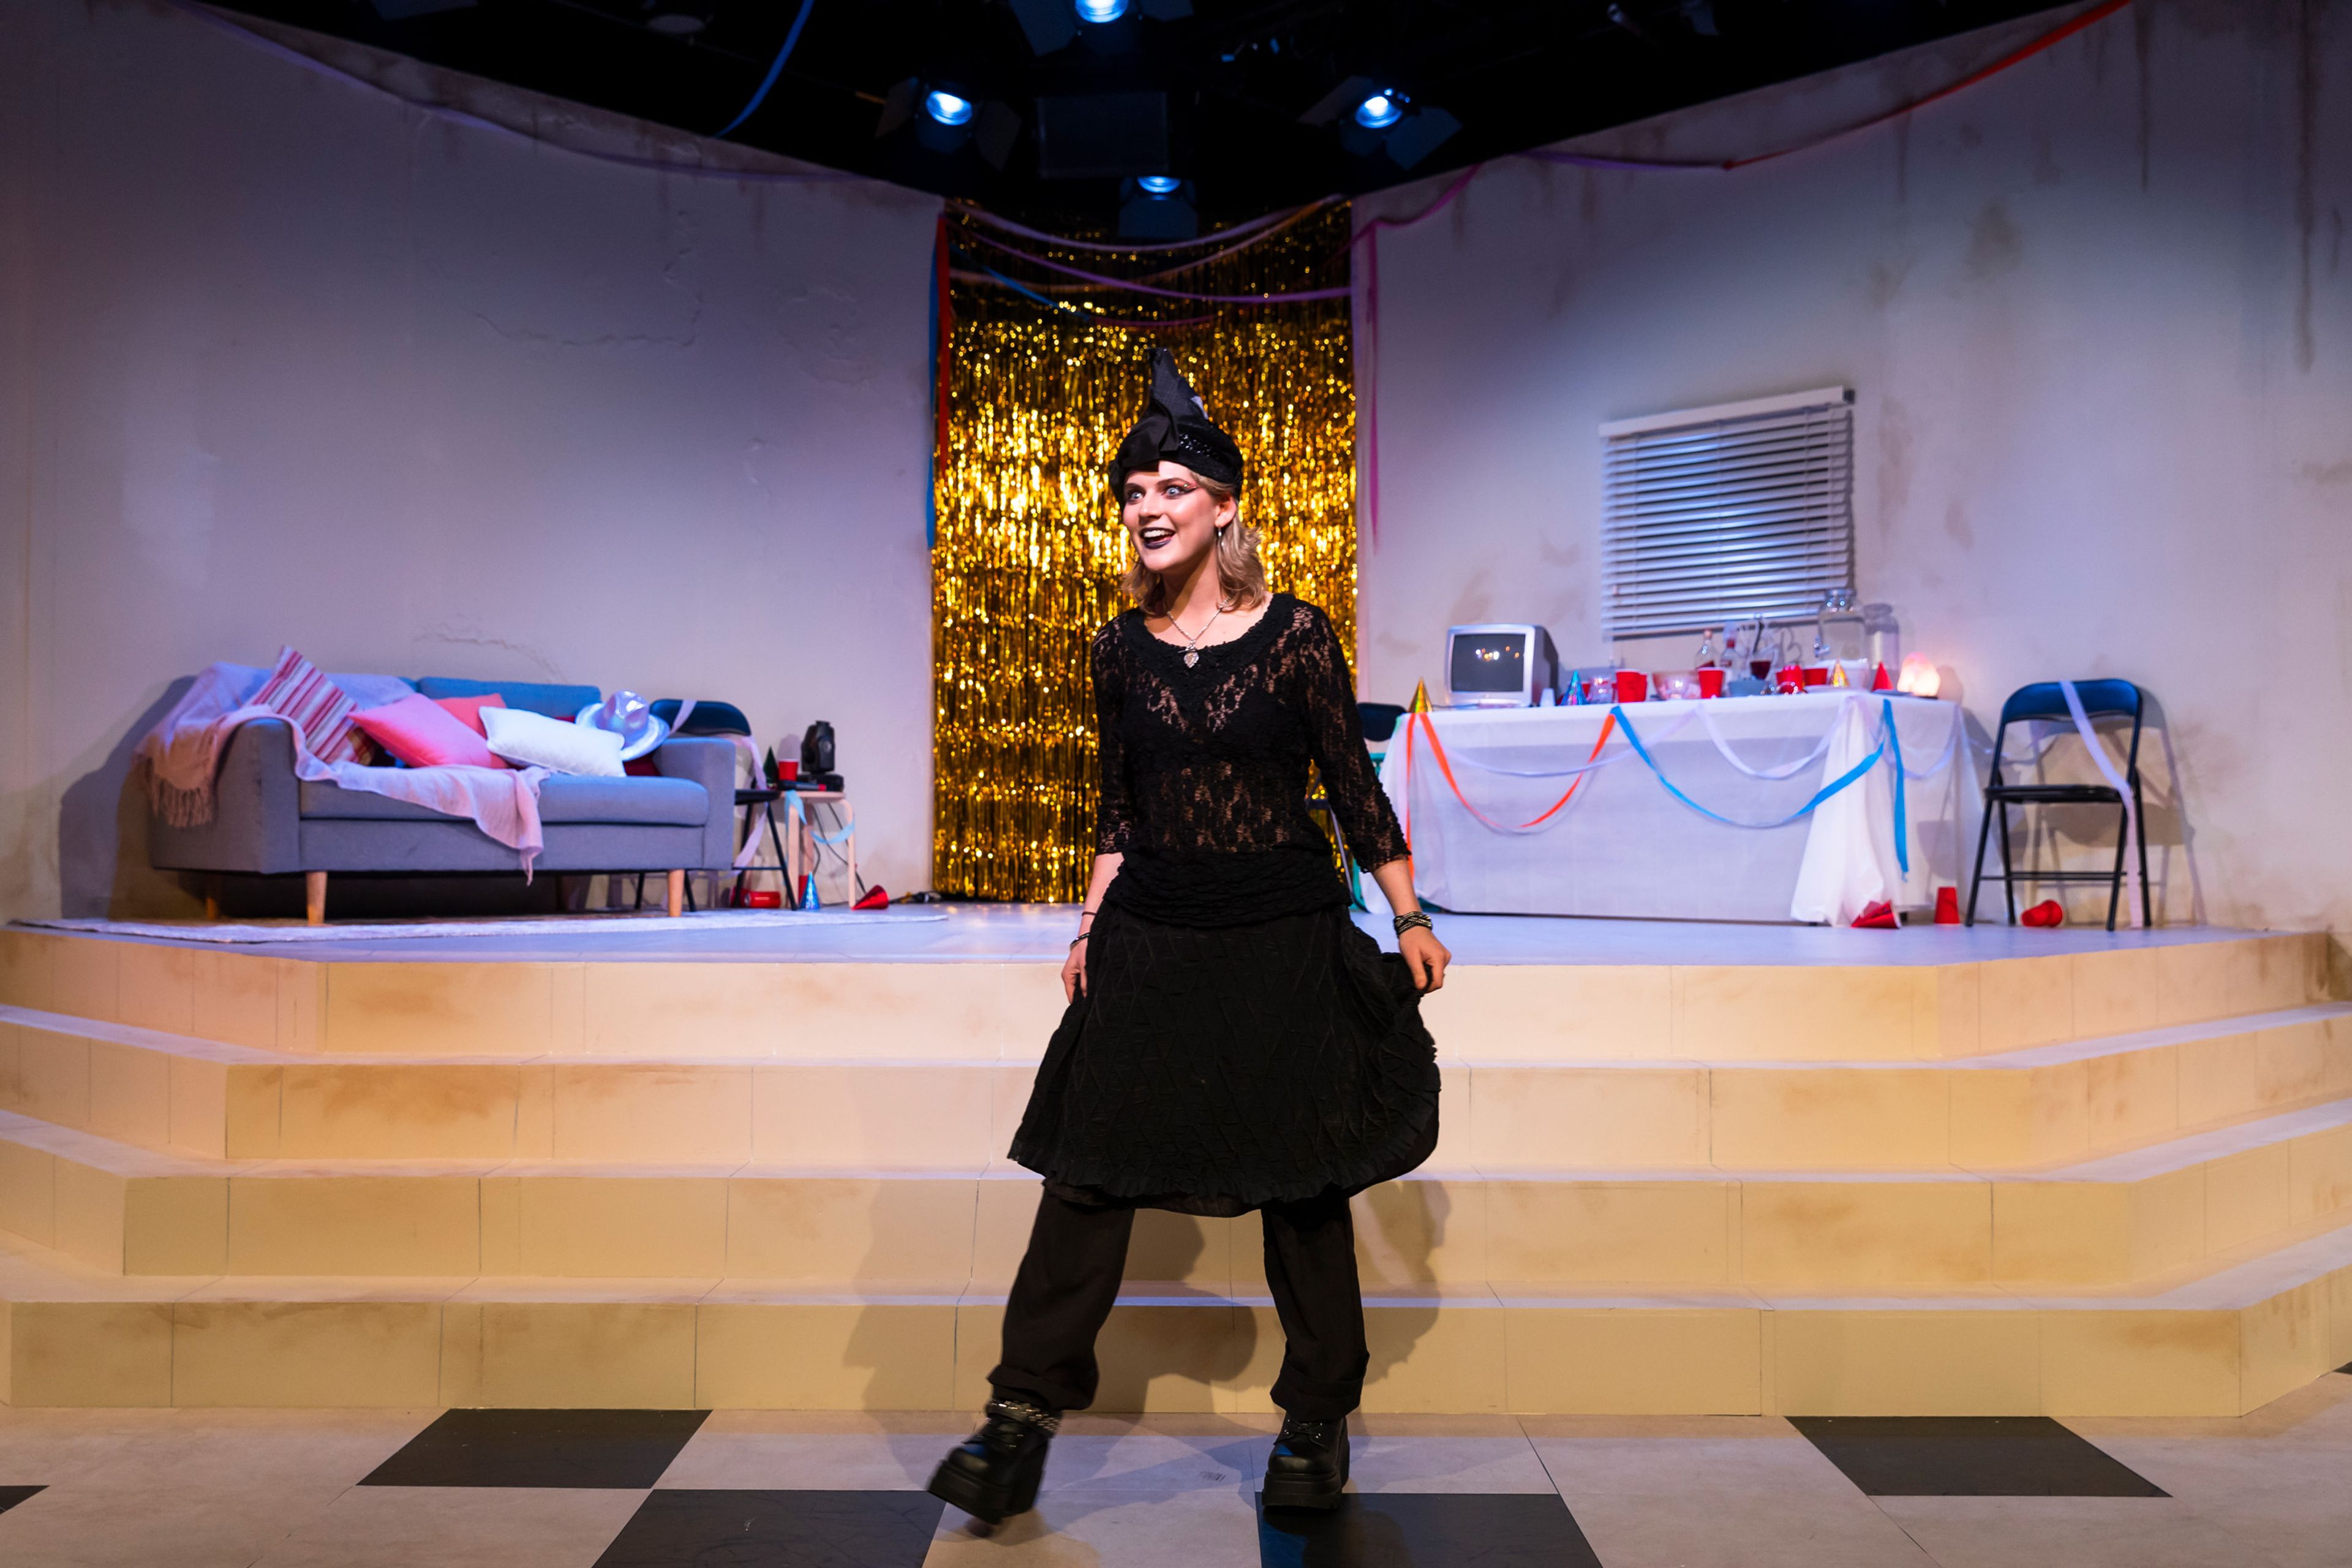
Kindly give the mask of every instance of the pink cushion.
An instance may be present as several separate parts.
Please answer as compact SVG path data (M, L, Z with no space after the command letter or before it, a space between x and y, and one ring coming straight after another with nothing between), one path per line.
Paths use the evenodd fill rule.
M431 699L439 706L463 722L478 735L486 737L487 731L478 712L485 706L502 708L507 706L502 694L492 693L481 696Z
M418 694L355 714L354 722L394 756L411 766L465 766L504 768L509 765L489 752L483 738L436 701Z
M283 646L272 670L250 702L285 717L299 731L307 749L318 759L331 763L360 761L367 754L367 737L354 730L352 700L293 647Z

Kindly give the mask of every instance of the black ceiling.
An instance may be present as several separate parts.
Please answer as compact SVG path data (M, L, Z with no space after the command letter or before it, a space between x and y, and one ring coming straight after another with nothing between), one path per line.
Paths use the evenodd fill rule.
M1056 111L1068 125L1063 151L1091 124L1132 142L1132 116L1097 94L1164 94L1167 172L1187 177L1205 223L1231 222L1333 192L1359 193L1796 77L2053 6L2048 0L1131 0L1117 23L1075 25L1075 0L817 0L775 88L731 141L984 204L994 210L1072 230L1102 227L1118 206L1120 181L1108 174L1049 179ZM703 135L728 125L758 90L801 6L796 0L238 0L237 10ZM1461 128L1406 170L1383 140L1351 130L1348 113L1320 126L1301 121L1352 78L1402 90L1418 111L1443 110ZM959 136L934 129L919 110L882 136L915 82L950 86L982 105L982 116ZM1047 170L1040 173L1040 100L1046 102Z

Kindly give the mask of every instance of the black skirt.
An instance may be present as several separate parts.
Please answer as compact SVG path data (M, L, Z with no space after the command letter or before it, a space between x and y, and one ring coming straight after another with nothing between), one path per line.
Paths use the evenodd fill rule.
M1085 991L1070 1004L1040 1066L1010 1157L1045 1177L1048 1190L1072 1200L1224 1216L1338 1190L1349 1194L1408 1173L1427 1159L1437 1139L1439 1080L1433 1047L1403 963L1355 927L1343 907L1320 907L1248 923L1186 925L1144 916L1131 900L1109 899L1091 926Z

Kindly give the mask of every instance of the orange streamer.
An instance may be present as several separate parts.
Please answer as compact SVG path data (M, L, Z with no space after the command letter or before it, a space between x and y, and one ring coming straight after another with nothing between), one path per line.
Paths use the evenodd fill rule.
M1468 801L1455 777L1429 714L1415 711L1405 715L1406 733L1405 785L1408 816L1404 826L1410 853L1411 838L1409 816L1414 721L1421 721L1431 749L1447 785L1465 810L1486 826L1502 832L1522 831L1540 826L1565 807L1590 773L1579 773L1559 801L1538 816L1515 829L1493 821ZM1587 765L1597 760L1614 731L1616 719L1613 711L1607 716L1587 760Z

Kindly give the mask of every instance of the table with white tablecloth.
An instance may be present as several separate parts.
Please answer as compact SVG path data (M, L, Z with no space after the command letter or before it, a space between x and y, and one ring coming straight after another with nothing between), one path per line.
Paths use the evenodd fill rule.
M1402 720L1382 759L1381 779L1408 831L1421 897L1454 911L1847 923L1872 900L1906 909L1930 905L1936 887L1961 882L1981 814L1981 784L1963 711L1954 703L1840 689L1790 695L1649 702L1609 707L1441 710ZM1366 898L1384 908L1367 877Z

